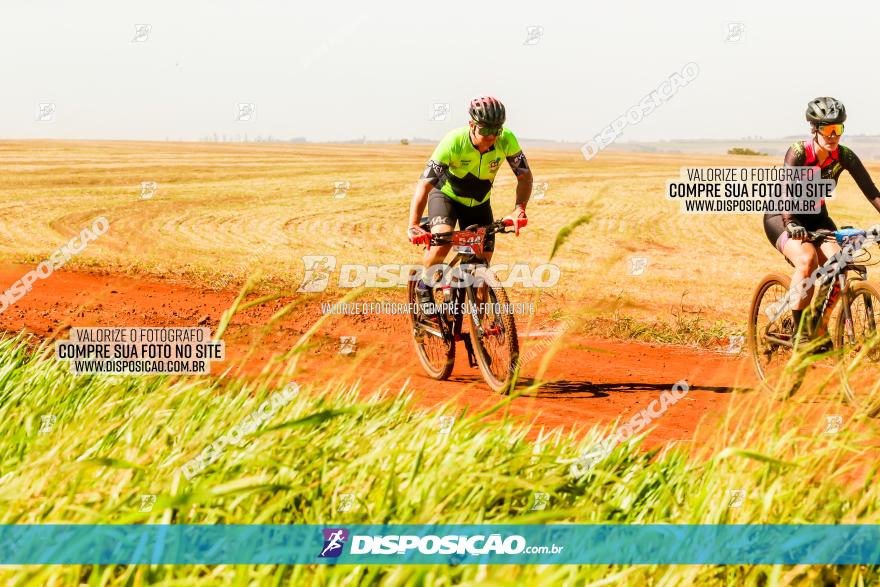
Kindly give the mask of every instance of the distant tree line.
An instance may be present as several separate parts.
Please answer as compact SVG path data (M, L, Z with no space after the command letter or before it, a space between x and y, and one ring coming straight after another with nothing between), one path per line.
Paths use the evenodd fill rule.
M305 137L294 137L286 139L275 137L271 135L264 136L259 134L254 138L249 138L247 133L239 134L214 133L211 135L205 135L200 137L200 142L239 142L276 143L303 143L307 142Z
M761 156L766 156L767 153L756 151L749 148L734 147L729 149L726 153L733 155L738 155Z

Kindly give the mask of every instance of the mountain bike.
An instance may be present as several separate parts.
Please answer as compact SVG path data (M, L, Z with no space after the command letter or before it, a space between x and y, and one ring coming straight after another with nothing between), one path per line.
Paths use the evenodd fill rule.
M790 277L774 273L765 276L756 289L752 299L748 328L748 344L755 371L764 386L776 390L783 399L791 396L800 388L807 370L814 363L831 358L837 368L847 400L871 416L880 412L877 389L880 382L880 340L877 335L880 324L880 294L875 286L867 282L867 263L872 257L867 247L878 244L879 229L863 230L846 227L836 231L821 230L808 233L809 241L817 245L821 242L835 240L842 248L842 252L828 260L819 271L812 273L814 293L811 303L803 313L800 338L795 336L796 328L791 311L791 302L801 294L790 291Z
M488 226L470 225L462 230L431 234L431 246L451 244L456 255L452 261L436 271L430 280L433 308L424 308L420 302L416 287L417 273L411 273L408 285L408 298L411 315L412 335L419 360L427 375L438 380L446 380L454 367L456 343L460 341L464 343L470 367L478 367L484 380L494 392L509 393L518 364L519 348L516 327L508 296L500 281L490 269L483 255L483 243L488 235L513 232L505 229L504 220L497 220ZM469 336L463 336L462 331L465 315L469 317ZM422 228L429 230L424 218Z

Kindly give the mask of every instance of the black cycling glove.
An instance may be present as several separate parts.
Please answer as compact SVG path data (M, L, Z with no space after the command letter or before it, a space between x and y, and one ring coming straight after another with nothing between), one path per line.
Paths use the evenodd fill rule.
M806 228L794 221L790 221L785 227L786 231L792 239L800 240L804 240L808 237L808 233Z

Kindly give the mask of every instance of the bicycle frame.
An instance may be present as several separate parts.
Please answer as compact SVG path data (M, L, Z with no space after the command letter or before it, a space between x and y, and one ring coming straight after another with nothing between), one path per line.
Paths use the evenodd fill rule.
M473 286L461 286L449 282L459 277L445 272L439 289L443 292L443 304L450 303L455 310L452 315L453 331L453 341L465 340L467 346L469 340L461 335L462 319L464 315L461 311L464 306L464 297L467 296L471 312L476 313L476 300ZM457 254L447 265L447 271L459 264L459 262L474 259L477 263L468 263L468 265L488 265L484 259L468 255ZM419 325L428 333L443 338L444 334L439 330L427 324ZM473 281L473 269L464 269L466 275ZM448 297L445 291L451 289L452 293ZM479 334L484 334L481 330Z
M840 265L835 258L830 258L823 265L823 270L814 283L814 295L810 307L817 307L817 297L823 296L819 312L811 313L811 320L804 325L813 332L829 318L842 294L845 295L849 281L867 280L867 270L865 266L849 262L845 265ZM794 347L794 340L784 340L769 333L770 328L780 319L784 312L778 312L777 316L770 320L764 329L763 336L769 342L790 348ZM865 236L864 231L848 232L844 229L832 233L839 244L847 245L851 237L858 235ZM852 318L849 304L844 304L845 322L849 328L847 335L851 341L854 337L852 330ZM876 244L876 238L867 236L861 247L863 248L869 244ZM824 238L829 235L819 235Z
M469 337L463 336L461 332L464 320L464 302L467 297L468 310L474 317L471 327L476 323L477 333L482 338L486 333L478 317L476 291L474 284L474 269L479 266L488 267L488 263L483 254L483 244L487 235L493 233L505 233L504 226L499 220L488 226L478 227L472 224L463 230L432 235L432 244L451 244L456 254L446 266L439 289L443 292L444 303L451 303L454 310L451 315L446 314L446 318L450 323L453 342L463 341L468 355L468 360L471 367L477 366L475 353ZM444 339L446 335L440 329L426 324L419 325L427 333ZM451 270L459 264L464 272L456 274ZM455 284L453 280L460 281L463 276L467 285ZM452 294L447 296L446 291L452 288Z

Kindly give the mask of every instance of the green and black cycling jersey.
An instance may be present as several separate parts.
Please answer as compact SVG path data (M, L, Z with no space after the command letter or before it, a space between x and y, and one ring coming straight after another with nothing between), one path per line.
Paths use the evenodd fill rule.
M787 151L784 161L785 166L821 167L821 178L825 180L832 179L835 183L835 188L839 178L845 170L849 172L864 195L880 213L880 193L861 161L852 150L842 145L828 155L821 165L814 150L814 140L806 140L794 143ZM795 214L788 212L772 214L768 216L782 215L783 226L792 220L802 220L811 225L816 219L816 215L806 215L802 218ZM820 209L817 214L821 217L829 217L824 198L820 201Z
M492 185L503 160L507 161L516 176L529 172L528 163L513 132L505 128L490 149L482 154L471 142L469 125L449 132L436 147L420 179L427 180L449 198L466 206L477 206L487 201L491 194Z

